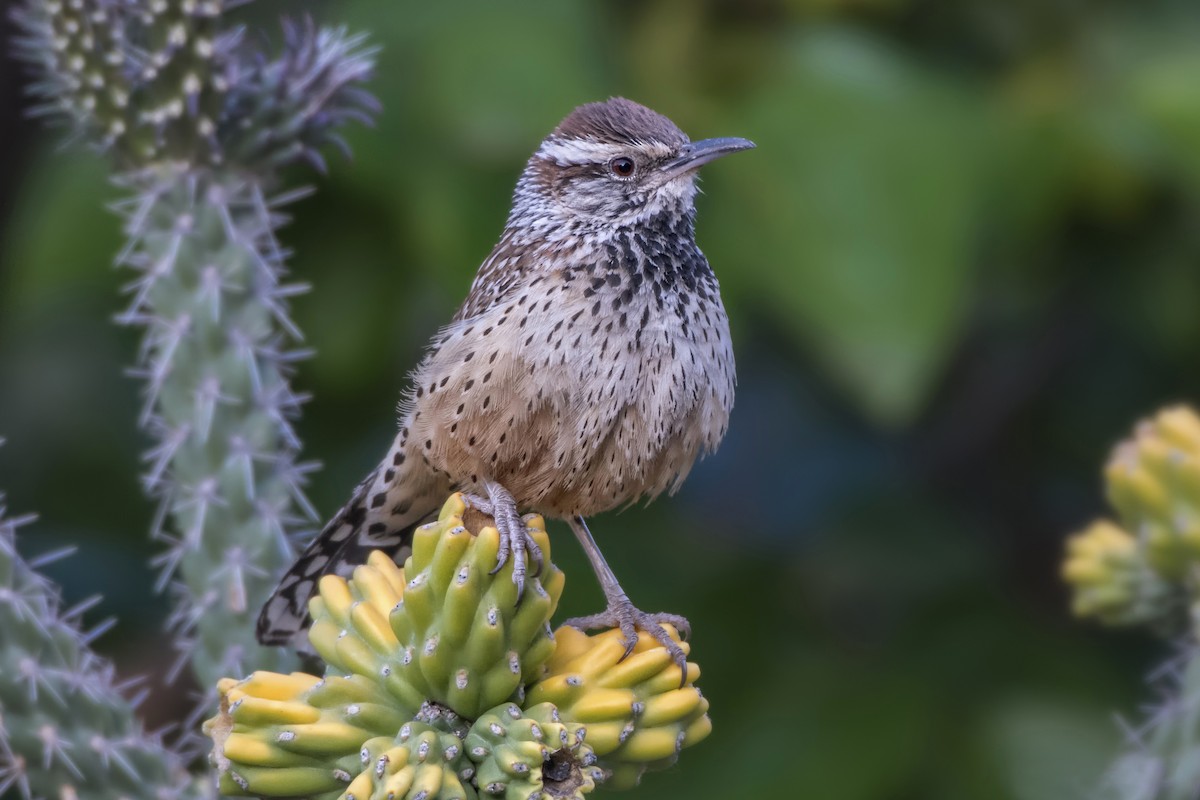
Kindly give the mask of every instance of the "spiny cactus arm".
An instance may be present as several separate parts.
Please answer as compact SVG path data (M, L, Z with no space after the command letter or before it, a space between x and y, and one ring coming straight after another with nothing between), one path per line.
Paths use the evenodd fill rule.
M6 519L3 498L0 494L0 791L0 796L25 798L41 797L142 798L149 800L202 796L192 788L182 760L156 736L143 730L134 712L137 704L115 680L112 664L92 653L90 643L100 631L84 632L76 619L82 609L63 612L57 589L15 552L15 529L29 519Z
M175 599L171 621L181 651L190 656L195 674L205 681L259 667L288 669L293 662L283 651L261 649L254 640L252 619L271 588L274 572L291 558L286 531L315 516L301 489L308 467L298 462L299 439L290 425L302 400L288 385L293 363L302 353L287 347L287 298L297 288L283 283L280 248L272 233L280 218L255 181L206 171L142 174L139 199L125 222L130 240L122 261L142 273L132 287L133 301L121 320L147 328L138 371L147 381L143 421L159 440L149 457L146 489L162 501L158 535L169 546L157 561Z
M147 456L146 489L161 502L154 534L168 544L158 563L175 599L171 621L179 648L203 685L256 668L289 669L294 657L260 648L253 637L253 617L292 554L287 534L316 518L301 488L309 466L298 462L300 443L291 425L304 398L289 386L301 334L289 316L288 299L305 287L285 283L284 251L276 237L283 201L300 193L274 194L281 167L299 160L324 168L321 149L345 146L338 134L345 122L370 120L378 105L362 87L373 69L374 54L362 37L308 23L286 24L282 52L272 59L254 50L240 28L224 25L224 0L163 0L149 4L114 0L25 0L14 14L21 32L20 54L33 69L42 112L69 119L82 137L113 156L127 200L119 204L129 239L117 262L138 272L128 310L117 319L145 329L137 371L147 381L141 421L156 441Z

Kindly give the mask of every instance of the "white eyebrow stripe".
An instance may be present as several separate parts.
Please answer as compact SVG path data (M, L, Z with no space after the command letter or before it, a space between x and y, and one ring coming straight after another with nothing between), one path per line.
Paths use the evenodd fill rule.
M575 139L549 140L544 142L539 150L539 155L563 165L572 164L594 163L606 161L622 153L622 148L615 144Z
M583 139L546 139L538 150L538 156L552 160L561 165L593 163L602 163L628 152L629 146ZM632 146L650 159L664 158L672 154L669 146L656 142L639 142Z

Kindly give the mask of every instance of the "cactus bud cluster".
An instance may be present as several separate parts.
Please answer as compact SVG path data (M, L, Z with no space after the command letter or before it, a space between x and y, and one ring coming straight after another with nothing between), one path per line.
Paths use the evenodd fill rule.
M1136 425L1133 436L1116 447L1105 469L1107 495L1117 514L1118 522L1098 521L1070 540L1062 574L1074 592L1072 605L1075 613L1115 624L1170 621L1181 607L1198 599L1200 555L1200 418L1190 408L1173 406Z
M689 661L685 677L664 647L642 632L630 656L621 660L626 648L620 630L611 630L591 636L565 626L556 632L558 646L548 665L549 674L529 688L526 702L533 704L548 702L556 706L563 718L586 725L588 742L604 767L612 772L611 782L615 789L635 784L646 769L664 768L674 763L681 749L706 737L711 730L707 701L693 683L699 676L699 667ZM680 640L676 631L668 626L667 630L686 653L690 645Z
M518 603L511 562L494 573L500 538L493 523L472 529L462 520L467 506L457 493L446 502L437 521L416 531L410 556L403 568L376 552L347 579L326 575L309 607L313 617L308 640L327 665L325 678L259 672L242 681L220 681L221 712L204 726L214 743L212 762L221 773L220 788L227 795L395 800L475 800L476 796L521 800L580 799L602 782L617 788L634 784L645 769L673 764L681 748L709 733L708 704L693 684L700 671L690 662L684 675L663 646L642 634L628 659L619 630L592 636L565 627L553 632L549 626L566 578L550 561L550 545L540 516L524 520L546 558L542 575L528 578L525 595Z
M229 795L248 793L279 796L300 796L340 790L361 769L359 759L364 740L383 735L390 739L408 719L377 684L361 676L317 678L303 673L282 674L258 671L242 681L224 679L217 685L221 697L220 714L206 722L203 730L214 739L213 763L220 771L220 791Z
M1109 498L1123 523L1138 536L1144 546L1147 558L1156 570L1171 580L1183 579L1200 560L1200 419L1190 408L1178 407L1167 409L1138 425L1132 438L1118 445L1105 470Z

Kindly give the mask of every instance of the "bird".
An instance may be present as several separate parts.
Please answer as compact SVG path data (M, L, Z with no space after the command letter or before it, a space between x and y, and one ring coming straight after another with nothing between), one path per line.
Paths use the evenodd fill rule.
M519 599L530 573L539 574L544 556L526 529L521 509L566 521L587 555L606 598L605 611L565 622L581 629L620 628L629 655L642 629L665 647L686 675L686 656L663 625L690 635L687 619L677 614L643 612L632 604L594 540L585 518L677 491L698 458L715 450L727 431L736 383L730 328L716 276L695 240L696 171L707 162L756 146L743 137L691 140L668 117L623 97L579 105L558 124L530 157L516 184L506 225L451 321L433 336L399 405L399 429L386 455L286 572L261 610L256 635L264 645L297 644L306 625L308 603L322 574L347 574L373 550L383 550L402 563L416 528L434 517L448 493L461 491L467 504L494 518L501 542L496 571L510 559Z

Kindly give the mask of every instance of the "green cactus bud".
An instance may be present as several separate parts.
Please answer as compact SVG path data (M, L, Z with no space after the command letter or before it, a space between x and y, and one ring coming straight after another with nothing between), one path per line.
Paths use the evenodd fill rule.
M690 661L681 686L681 671L663 646L640 631L638 641L629 657L624 659L625 647L621 631L611 630L592 636L565 626L556 631L557 651L547 664L548 674L527 689L526 704L552 703L565 721L586 724L588 744L600 758L601 765L614 772L612 784L618 788L636 783L643 769L664 767L673 764L681 748L704 739L712 729L707 713L708 703L693 684L699 676L699 668ZM688 653L689 646L668 626L672 638Z
M364 741L379 736L392 737L408 718L385 690L375 682L362 676L326 676L323 680L300 672L289 675L258 671L242 681L223 679L218 685L221 701L219 714L205 723L203 729L215 742L209 761L219 770L221 792L232 795L295 796L342 790L359 769L358 762Z
M583 725L565 722L551 703L542 703L523 710L514 703L506 703L483 714L472 726L465 740L468 757L478 766L474 781L482 794L513 800L537 800L541 798L568 798L579 800L607 776L597 764L594 752L586 743L586 729Z
M404 572L382 553L377 551L371 554L367 563L356 568L350 581L336 576L325 576L319 584L319 594L309 602L313 622L309 632L310 644L327 664L329 675L359 675L386 688L407 719L411 719L427 699L417 688L397 679L392 666L399 655L399 643L387 620L392 610L399 604L405 585Z
M526 517L526 524L546 559L542 576L527 579L528 590L518 605L512 577L512 561L491 575L499 547L499 534L491 524L473 533L462 520L466 507L459 493L447 500L437 521L416 531L412 554L403 568L407 580L400 603L390 612L390 624L400 648L391 666L396 679L414 688L427 697L471 719L508 698L523 684L539 676L555 645L548 622L557 605L566 578L550 561L550 547L541 516Z
M377 737L364 743L359 754L361 770L340 797L344 800L469 800L475 800L477 795L470 781L473 769L463 752L463 744L460 738L421 722L414 721L403 725L395 737Z
M556 607L566 578L549 560L549 542L540 516L525 520L547 559L543 575L528 581L530 589L518 605L511 563L492 575L499 547L499 535L494 526L485 526L475 534L462 523L466 506L458 493L445 503L439 520L416 531L412 555L402 570L381 554L375 554L347 580L325 575L309 608L314 620L308 638L334 674L372 676L412 715L427 701L436 702L470 719L513 695L523 684L537 677L555 647L548 621Z
M1174 602L1177 606L1178 592L1147 565L1134 536L1112 522L1100 519L1068 541L1067 556L1062 569L1063 578L1073 589L1072 610L1076 615L1095 617L1108 624L1134 624L1158 618Z

